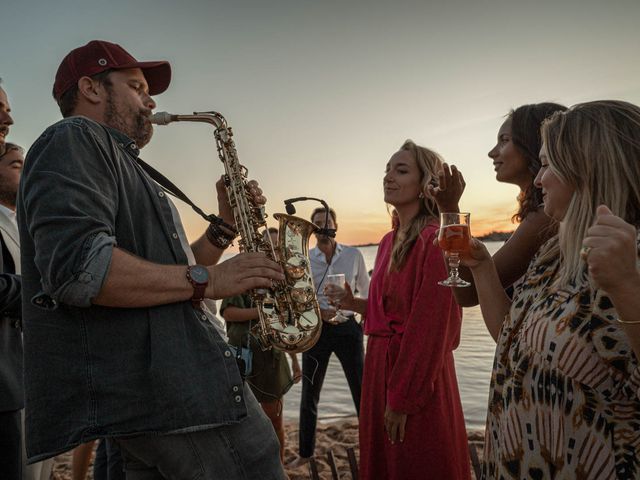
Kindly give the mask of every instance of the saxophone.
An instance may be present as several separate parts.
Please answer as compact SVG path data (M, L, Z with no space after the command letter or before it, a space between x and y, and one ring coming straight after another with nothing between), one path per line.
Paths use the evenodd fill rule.
M191 115L175 115L160 111L149 118L152 124L163 125L179 121L207 123L213 125L219 159L224 163L225 175L224 180L229 200L234 214L235 224L240 236L239 245L241 252L262 252L282 266L286 280L274 282L273 287L266 289L255 289L249 292L259 312L259 321L252 330L264 351L272 347L291 353L304 352L313 346L320 337L322 322L308 256L308 243L310 235L319 228L305 219L285 214L274 214L279 223L278 245L273 246L269 235L265 235L267 228L265 206L256 204L248 191L247 180L247 169L239 163L231 129L220 112L195 112Z

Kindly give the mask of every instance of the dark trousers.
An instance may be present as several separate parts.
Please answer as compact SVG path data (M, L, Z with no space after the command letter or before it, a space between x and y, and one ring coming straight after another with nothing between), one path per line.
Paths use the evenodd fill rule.
M125 480L125 474L122 456L118 444L114 441L110 439L100 439L96 452L94 463L94 480Z
M22 480L22 458L21 435L21 417L20 410L0 412L0 478L8 480Z
M280 459L280 445L272 424L248 387L245 383L244 394L247 416L237 423L219 425L213 428L191 432L162 435L150 434L117 439L125 466L127 480L197 479L202 480L283 480L287 478Z
M305 458L313 456L315 445L315 433L317 421L317 408L323 383L331 354L335 353L341 364L347 380L357 412L359 413L364 360L363 335L362 328L353 317L343 324L333 325L325 322L322 327L321 336L316 345L302 354L302 368L303 372L302 395L300 408L299 451L300 456Z

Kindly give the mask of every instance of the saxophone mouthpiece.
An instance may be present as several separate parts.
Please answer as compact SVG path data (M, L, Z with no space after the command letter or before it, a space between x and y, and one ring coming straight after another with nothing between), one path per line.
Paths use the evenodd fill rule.
M152 124L162 125L166 125L172 122L177 120L177 115L174 115L167 112L157 112L149 116L149 119Z

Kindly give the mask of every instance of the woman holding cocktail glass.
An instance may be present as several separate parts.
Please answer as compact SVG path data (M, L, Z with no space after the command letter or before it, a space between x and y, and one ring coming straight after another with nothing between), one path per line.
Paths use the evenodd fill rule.
M567 111L556 113L542 125L541 169L535 183L542 189L545 213L560 223L558 234L541 247L515 291L512 302L504 293L495 265L483 244L473 238L470 252L460 259L471 268L485 320L501 325L491 383L484 452L484 479L551 478L640 479L640 373L638 361L640 354L640 278L638 253L640 217L640 108L625 102L603 101L578 104Z
M554 103L541 103L521 106L510 112L498 131L496 144L487 155L492 159L497 181L517 185L520 190L518 198L518 212L511 218L519 224L509 240L494 254L494 260L502 285L506 288L512 285L524 274L531 259L541 245L554 235L557 228L554 221L544 214L541 204L542 200L540 189L535 186L533 181L541 167L538 155L541 146L540 127L543 120L555 112L566 110L564 106ZM459 212L458 203L464 189L464 181L461 174L453 165L450 170L446 164L440 175L438 186L430 186L430 192L435 197L441 212ZM454 294L459 304L466 307L477 305L478 301L474 286L470 288L455 288ZM496 340L500 326L488 325L491 334ZM468 271L461 270L461 277L473 283L472 277Z
M454 366L453 351L458 345L460 336L461 312L454 300L451 289L437 284L448 277L440 248L433 245L439 225L438 210L432 198L424 193L427 184L435 180L442 165L441 159L436 153L407 141L389 160L383 182L385 202L393 206L398 225L383 238L379 246L368 299L354 298L349 289L336 296L340 307L366 315L365 332L368 336L360 411L360 462L362 479L409 479L413 478L470 479L470 470L466 433Z

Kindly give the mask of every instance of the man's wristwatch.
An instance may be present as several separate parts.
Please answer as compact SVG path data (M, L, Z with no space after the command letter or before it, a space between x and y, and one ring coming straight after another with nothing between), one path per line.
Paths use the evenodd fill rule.
M201 303L204 299L205 290L209 282L209 273L206 267L199 265L192 265L187 268L186 275L187 280L192 284L194 291L191 300L194 308L199 308Z

